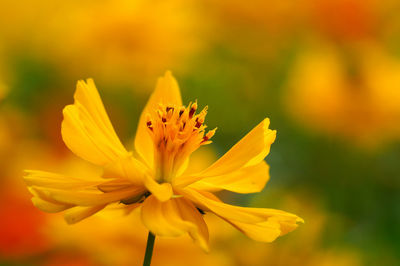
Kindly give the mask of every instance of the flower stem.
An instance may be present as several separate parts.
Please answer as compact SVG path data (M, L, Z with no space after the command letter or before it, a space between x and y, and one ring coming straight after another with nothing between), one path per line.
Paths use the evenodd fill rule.
M149 231L147 242L147 243L144 260L143 262L143 266L150 266L153 252L154 245L155 239L155 235L153 234Z

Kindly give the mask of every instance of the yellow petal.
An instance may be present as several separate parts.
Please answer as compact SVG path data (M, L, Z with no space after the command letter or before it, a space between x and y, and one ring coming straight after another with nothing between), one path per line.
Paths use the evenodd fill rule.
M122 189L127 187L132 186L131 182L125 179L110 179L112 180L103 183L97 186L98 189L103 192L111 192L113 191Z
M74 104L66 106L63 111L64 117L62 124L62 136L65 143L70 150L80 157L88 161L98 165L105 165L127 155L127 152L121 143L113 128L105 110L103 104L92 79L88 79L86 84L83 80L78 82L76 91L74 97Z
M128 187L123 189L112 191L113 192L104 193L98 190L84 190L80 191L55 189L42 188L38 187L31 187L34 189L42 192L49 198L61 203L67 204L71 204L81 206L90 206L108 204L113 202L117 202L122 200L127 199L145 192L145 189L142 187Z
M143 111L140 117L135 139L135 148L139 155L145 160L149 167L153 167L154 153L153 142L147 131L146 118L147 114L153 114L158 108L159 104L169 105L168 104L180 106L182 105L181 95L180 92L179 87L175 79L172 75L170 71L167 71L163 77L159 78L155 90L152 94Z
M229 174L241 169L243 167L247 167L259 164L269 153L271 144L275 141L277 131L269 129L269 119L266 118L245 136L217 161L208 168L199 174L177 178L175 185L178 186L183 187L207 177L214 177Z
M297 222L304 222L300 217L280 210L261 208L249 208L233 206L222 202L213 194L206 192L201 192L188 188L180 192L186 197L191 200L200 208L205 211L210 211L227 221L244 233L255 240L267 242L273 241L277 237L293 230L297 227Z
M143 164L138 160L130 154L127 157L121 158L114 162L105 166L103 176L105 178L120 179L124 179L135 185L139 185L143 184L143 180L146 175L151 175L151 171Z
M64 189L82 189L90 187L96 186L105 182L106 180L86 181L86 180L73 177L70 177L58 174L43 171L29 170L25 170L26 175L24 177L25 183L29 186L36 186L49 188Z
M188 233L204 250L208 250L208 230L203 218L199 212L194 206L194 205L183 198L175 198L165 202L158 201L155 197L151 196L143 202L141 213L142 220L145 226L155 235L167 237L177 237Z
M99 206L85 207L80 207L80 206L72 208L66 211L64 215L64 218L68 224L73 224L78 222L93 215L103 209L107 205L97 205Z
M69 208L73 207L73 205L65 204L54 203L46 201L38 197L33 197L32 200L33 205L42 211L50 213L55 213L63 211Z
M139 207L141 206L141 203L133 203L135 204L131 204L124 206L123 210L125 215L129 215L130 214Z
M257 241L264 242L271 242L281 235L281 233L280 224L275 222L267 221L259 223L251 224L238 222L234 222L227 220L226 221L231 224L240 231L250 238Z
M28 189L31 193L33 195L32 200L33 205L41 210L45 212L52 213L60 212L69 208L75 206L71 204L67 204L56 201L48 196L40 190L36 189L33 187L28 187Z
M193 229L188 232L194 241L199 244L202 249L208 252L209 248L208 244L209 236L208 228L204 220L202 215L199 211L194 205L194 204L187 200L183 198L176 198L175 201L178 208L180 212L182 219L190 222L196 225Z
M155 181L152 177L148 176L146 176L144 180L144 185L158 200L163 202L168 200L172 197L173 193L172 187L170 183L164 183L160 184Z
M201 180L190 185L189 187L199 190L212 191L227 190L238 193L252 193L259 192L262 190L269 179L269 167L265 161L263 161L257 164L242 168L229 174L213 177L205 178Z
M257 164L263 160L269 153L271 144L275 141L277 131L269 129L269 120L267 117L236 144L224 155L212 165L202 173L202 177L223 175L234 171L244 166L249 166Z
M144 186L156 197L161 201L166 201L170 199L173 194L172 186L168 183L158 184L153 178L152 172L138 160L131 156L119 160L105 168L104 177L109 178L121 178L129 181L138 186Z

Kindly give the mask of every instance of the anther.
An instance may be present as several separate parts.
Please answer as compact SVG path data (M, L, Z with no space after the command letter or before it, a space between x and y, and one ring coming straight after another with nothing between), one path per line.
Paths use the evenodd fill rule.
M195 128L196 126L196 128L200 128L200 127L202 124L201 119L200 121L197 117L196 122Z
M201 144L207 141L213 137L217 129L216 127L215 129L208 131L206 135L204 136L202 142L201 140Z
M189 118L191 119L196 111L198 106L197 107L197 102L196 102L192 104L191 107L190 111L189 112Z
M204 136L202 141L200 142L201 144L209 140L209 137L205 136Z

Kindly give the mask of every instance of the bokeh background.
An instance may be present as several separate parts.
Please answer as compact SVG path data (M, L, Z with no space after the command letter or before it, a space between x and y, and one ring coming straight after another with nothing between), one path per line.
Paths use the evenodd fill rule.
M153 265L198 265L400 265L400 2L396 0L286 0L280 1L202 0L124 0L16 1L0 0L0 265L141 265L147 233L135 213L125 218L113 213L93 217L73 226L66 225L61 216L45 214L34 208L22 179L22 169L39 169L67 173L96 173L97 169L74 157L61 141L60 128L63 106L70 104L77 79L94 78L118 135L129 148L133 148L133 140L139 114L154 87L157 78L168 69L172 70L180 85L185 103L197 99L200 107L209 105L208 126L219 128L211 148L201 148L196 155L197 163L191 167L205 166L227 150L264 117L271 117L271 127L279 132L267 160L271 167L271 179L262 193L251 195L221 194L227 202L249 206L277 208L298 214L307 222L294 232L268 244L254 242L207 213L211 236L211 254L205 254L188 239L157 239Z

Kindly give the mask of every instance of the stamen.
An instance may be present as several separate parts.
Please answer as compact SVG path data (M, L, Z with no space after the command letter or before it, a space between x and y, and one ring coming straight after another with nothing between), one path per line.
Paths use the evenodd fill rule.
M147 118L147 126L154 142L154 158L156 173L156 178L158 182L171 182L189 155L201 146L210 143L209 139L214 135L215 130L210 131L206 134L205 130L207 127L204 123L207 112L207 106L200 113L196 114L198 107L197 102L193 103L189 103L188 107L183 106L167 105L160 104L154 115Z
M194 103L193 103L189 112L189 118L191 119L196 111L198 106L197 107L197 102L196 102Z
M213 137L217 129L216 127L215 129L211 130L204 136L202 142L201 140L201 144L207 144L206 142Z
M180 111L179 112L179 116L180 118L186 109L185 107L181 107Z
M201 123L197 117L196 122L196 123L195 127L198 128L202 125L202 121Z

